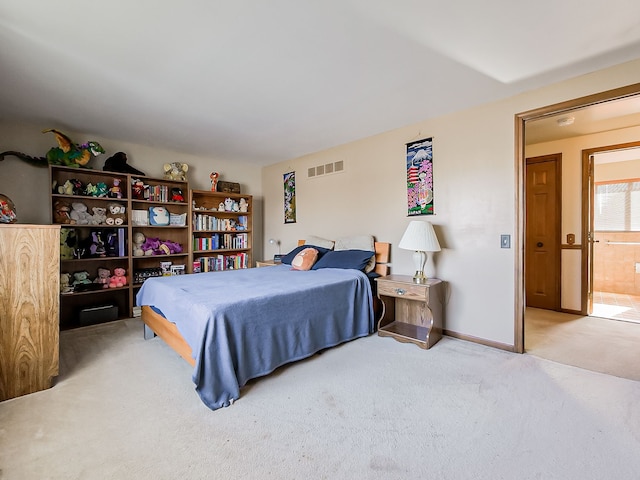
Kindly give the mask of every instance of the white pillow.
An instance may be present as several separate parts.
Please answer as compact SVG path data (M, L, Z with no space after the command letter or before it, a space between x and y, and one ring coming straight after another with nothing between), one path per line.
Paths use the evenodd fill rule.
M305 244L326 248L330 250L334 248L334 241L311 235L305 238Z
M375 251L375 244L374 237L370 235L356 235L350 236L340 237L335 240L334 250L338 251L345 250L364 250ZM365 273L369 273L375 269L375 253L365 268Z

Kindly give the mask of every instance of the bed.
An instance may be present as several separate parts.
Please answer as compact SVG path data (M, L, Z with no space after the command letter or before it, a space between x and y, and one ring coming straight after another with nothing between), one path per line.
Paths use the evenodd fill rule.
M353 268L323 268L295 271L289 263L267 267L146 279L136 297L137 304L142 307L142 319L145 325L145 339L158 335L194 368L192 378L198 394L205 405L213 410L228 406L240 397L240 390L249 380L266 375L285 364L306 358L324 349L371 334L375 331L376 317L372 278L387 274L390 245L386 243L375 242L375 269L369 273ZM310 247L320 248L304 244L299 249ZM320 255L317 264L324 259Z

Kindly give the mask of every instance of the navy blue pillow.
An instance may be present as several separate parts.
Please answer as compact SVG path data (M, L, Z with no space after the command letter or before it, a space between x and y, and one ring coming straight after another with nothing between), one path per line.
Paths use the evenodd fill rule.
M351 249L353 250L328 251L313 265L312 270L327 268L356 269L357 270L364 271L364 269L368 264L371 258L376 253L372 251Z
M329 252L329 249L312 245L302 245L295 248L290 252L282 257L281 262L285 264L291 264L293 260L298 253L306 248L312 248L318 250L318 259L320 259L325 253Z

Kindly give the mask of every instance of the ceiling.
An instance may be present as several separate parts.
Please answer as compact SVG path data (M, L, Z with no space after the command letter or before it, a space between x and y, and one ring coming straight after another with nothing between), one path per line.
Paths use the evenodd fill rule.
M375 0L187 0L180 2L161 0L111 0L107 2L18 0L0 0L0 121L23 122L198 155L262 165L278 162L495 100L640 57L640 3L636 0L539 0L527 3L510 0L461 1Z

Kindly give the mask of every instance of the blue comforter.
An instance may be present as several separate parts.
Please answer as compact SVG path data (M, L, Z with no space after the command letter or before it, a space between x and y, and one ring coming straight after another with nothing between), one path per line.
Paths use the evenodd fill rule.
M240 397L240 388L249 380L269 373L281 365L307 357L321 350L371 333L374 329L371 286L366 275L356 270L330 268L310 271L296 271L284 265L240 270L154 278L147 279L141 287L136 298L138 306L146 305L155 307L170 321L176 324L177 328L192 349L195 365L192 378L201 399L211 410L226 406Z

